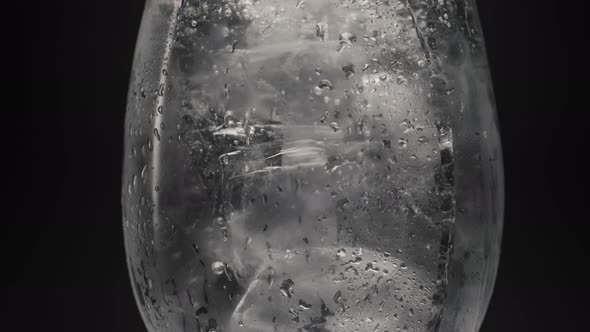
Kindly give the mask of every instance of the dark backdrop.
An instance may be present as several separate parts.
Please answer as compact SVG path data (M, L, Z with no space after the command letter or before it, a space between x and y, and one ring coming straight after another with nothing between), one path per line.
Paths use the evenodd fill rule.
M18 134L6 138L17 151L11 163L27 175L11 196L21 203L5 206L6 211L16 211L18 228L4 234L6 244L16 240L4 253L10 259L16 257L17 268L9 272L10 282L3 285L3 292L13 296L8 305L23 315L24 330L124 332L145 331L133 298L126 268L121 224L120 191L125 103L132 58L143 6L143 0L104 0L100 1L63 1L44 9L25 3L45 17L47 24L20 15L18 19L32 25L32 50L20 53L35 73L41 56L52 61L48 74L27 77L25 89L35 89L19 100L19 108L28 119L15 124ZM584 235L577 226L582 220L576 192L574 165L583 163L583 152L574 150L575 134L586 125L568 112L573 107L568 94L570 59L565 9L559 5L548 6L537 0L480 0L479 6L484 28L500 119L506 171L506 215L502 257L495 292L481 332L580 331L575 322L587 300L583 275Z

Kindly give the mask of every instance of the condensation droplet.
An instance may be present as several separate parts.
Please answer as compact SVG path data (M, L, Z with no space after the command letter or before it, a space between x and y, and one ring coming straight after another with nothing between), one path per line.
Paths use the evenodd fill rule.
M407 148L408 141L406 140L408 139L400 138L398 141L398 146L401 148L405 148L403 149Z
M337 48L337 52L341 52L346 48L352 46L352 43L356 42L356 35L353 34L349 32L344 32L339 35L339 44Z
M213 263L212 262L211 269L214 275L221 275L225 270L225 264L219 261L217 261Z
M330 123L330 129L331 127L334 132L335 132L339 130L340 130L340 128L337 122L334 122Z
M147 165L148 164L144 165L141 171L140 176L142 180L145 180L146 179L147 169Z
M294 284L293 280L289 279L285 279L281 284L280 288L279 288L282 295L286 297L290 298L293 296L294 292Z
M316 26L316 36L319 38L323 41L328 37L328 24L324 22L319 22Z
M334 88L334 86L332 82L326 79L321 79L317 86L322 89L328 88L326 89L333 90Z
M354 64L347 64L349 65L342 66L342 70L345 74L345 77L348 78L349 78L354 75L355 71L355 69Z
M304 310L308 310L311 309L312 305L302 300L299 300L299 307Z

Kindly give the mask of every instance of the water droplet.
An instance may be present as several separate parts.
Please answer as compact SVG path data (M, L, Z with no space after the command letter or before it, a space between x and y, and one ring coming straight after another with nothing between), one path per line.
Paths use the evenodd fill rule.
M147 165L144 165L141 171L140 176L142 180L145 180L146 179L147 169Z
M158 128L154 128L154 134L157 140L160 141L161 138L159 133Z
M274 275L275 273L273 268L272 267L268 267L268 272L266 280L269 288L273 288L272 287L274 283Z
M230 110L229 110L225 112L224 117L224 126L227 128L235 128L237 125L237 121L235 117L234 116L234 112Z
M339 257L345 257L347 254L346 250L343 248L339 249L338 248L336 255Z
M347 64L349 65L342 66L342 69L345 74L346 78L350 78L355 73L355 69L354 64Z
M399 84L400 85L405 83L406 82L406 78L400 75L398 76L397 76L396 80L397 84Z
M201 307L195 311L195 316L197 316L197 317L203 314L208 314L208 309L205 307Z
M299 307L304 310L308 310L311 309L312 305L305 302L306 301L300 300L299 301Z
M342 198L336 202L337 209L342 212L342 210L343 212L348 205L349 203L349 200L346 198Z
M319 22L316 26L316 36L319 38L323 41L328 37L328 24L325 22Z
M212 263L211 268L212 272L216 275L221 275L225 270L225 264L219 261L215 261L217 262Z
M332 82L326 79L321 79L317 86L321 89L327 88L331 90L334 89L334 86Z
M230 29L226 26L223 26L221 29L221 34L224 38L228 37L230 33Z
M290 298L293 296L294 292L294 283L291 279L287 279L283 281L279 289L280 289L281 294L286 297Z
M313 89L314 94L318 96L322 95L323 91L323 89L318 86L315 86Z
M339 35L339 44L337 48L337 52L342 52L344 49L352 46L352 43L356 41L356 36L353 34L348 32L344 32Z
M224 84L224 97L225 99L229 99L230 95L230 88L229 84L225 83L227 84Z
M287 311L291 314L292 320L292 321L297 322L299 322L300 321L298 313L293 309L292 308Z
M356 42L356 35L352 33L348 32L344 32L339 35L339 39L340 41L344 41L349 43Z
M410 120L406 119L405 119L401 122L400 123L400 127L404 128L404 129L403 133L405 134L414 131L414 127Z
M208 325L206 331L209 332L218 332L218 329L217 322L214 318L210 318L208 321Z
M339 303L342 301L342 293L339 289L335 294L333 298L333 301L338 304Z
M327 110L321 117L320 119L320 123L323 123L321 124L325 123L326 119L327 120L329 114Z
M383 81L387 80L387 75L383 74L382 75L381 74L379 78L382 82Z
M406 140L408 139L400 138L398 141L398 146L401 148L407 148L408 141Z
M134 175L133 174L131 183L133 188L137 187L138 179L137 181L137 177L138 176Z
M153 287L153 283L152 279L148 277L147 279L147 283L148 289L152 289Z
M332 128L334 132L338 132L336 131L340 130L340 128L337 122L334 122L330 123L330 128Z

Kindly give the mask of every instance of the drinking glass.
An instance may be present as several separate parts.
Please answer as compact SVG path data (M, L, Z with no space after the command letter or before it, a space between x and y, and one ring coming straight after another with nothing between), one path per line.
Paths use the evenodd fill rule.
M147 0L135 54L127 105L122 204L126 250L132 286L148 331L249 332L291 331L392 332L396 331L474 332L479 329L491 294L499 257L503 212L503 180L501 150L492 88L481 29L473 0Z

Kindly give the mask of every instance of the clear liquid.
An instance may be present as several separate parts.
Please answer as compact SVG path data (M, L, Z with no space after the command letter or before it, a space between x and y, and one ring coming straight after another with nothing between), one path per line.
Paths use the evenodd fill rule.
M160 204L163 220L185 220L164 233L158 253L161 272L171 280L157 301L165 304L158 310L189 329L215 327L221 331L362 331L369 325L374 329L389 327L425 327L435 323L439 309L437 297L444 296L444 269L448 257L443 254L444 231L450 222L448 213L439 211L445 193L436 190L440 158L405 163L394 162L401 150L360 135L336 132L332 128L312 126L284 126L275 123L252 128L219 128L208 134L218 152L212 159L210 153L192 155L193 166L183 179L183 184L203 181L208 170L215 170L210 176L210 198L206 201L190 186L183 193L183 204ZM187 139L192 128L184 132L187 145L202 145ZM173 169L177 159L161 166ZM193 219L186 214L191 210L200 215ZM166 201L165 192L160 192L162 201ZM204 181L196 186L208 186Z
M449 251L453 240L454 204L452 186L452 133L429 100L432 86L442 80L431 72L417 35L411 34L411 15L395 16L399 8L383 6L384 18L364 9L365 3L334 6L338 1L307 1L307 6L281 6L275 1L252 2L251 21L247 27L221 19L207 27L193 28L191 10L181 8L166 81L174 87L175 93L163 93L150 120L155 122L154 159L151 171L152 198L143 200L149 214L143 227L151 227L153 236L137 247L149 257L131 272L148 327L155 331L430 331L438 324L445 294Z

